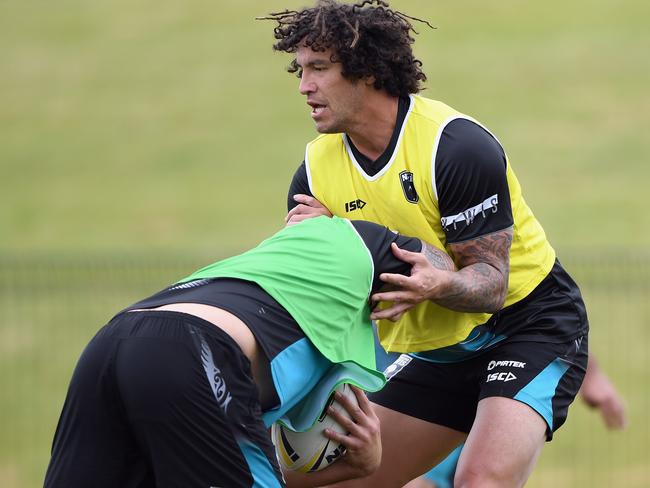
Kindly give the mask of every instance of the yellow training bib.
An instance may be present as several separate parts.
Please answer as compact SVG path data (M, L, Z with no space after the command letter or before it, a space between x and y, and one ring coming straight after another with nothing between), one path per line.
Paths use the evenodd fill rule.
M323 134L307 145L305 160L308 181L312 194L335 215L352 219L367 220L383 225L402 234L419 238L451 255L447 247L435 187L435 159L440 136L446 125L454 119L465 118L472 120L443 103L418 96L411 96L410 106L392 156L384 168L374 176L367 175L355 159L346 136L342 134ZM435 349L455 344L465 339L474 327L486 322L492 316L487 313L470 313L451 311L432 302L424 302L405 314L399 322L378 321L379 336L383 346L389 351L406 352L417 352ZM547 240L543 230L522 198L520 186L508 162L507 173L514 223L513 242L510 254L510 277L508 294L505 305L515 303L530 293L549 272L555 259L555 254Z

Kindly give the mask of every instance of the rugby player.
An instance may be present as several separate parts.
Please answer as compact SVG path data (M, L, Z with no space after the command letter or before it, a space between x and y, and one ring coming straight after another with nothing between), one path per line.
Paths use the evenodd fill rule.
M520 487L527 481L544 444L566 420L568 409L578 391L586 370L588 321L580 290L559 261L541 226L526 203L512 166L500 142L483 124L444 103L418 95L426 77L412 51L414 18L390 8L386 1L370 0L352 4L323 0L310 7L271 14L266 18L276 22L274 50L294 55L288 70L300 76L299 93L304 96L319 136L309 143L289 188L287 224L330 214L378 222L403 234L418 236L453 258L458 270L442 271L420 256L393 245L395 256L412 266L410 277L386 272L380 278L397 289L374 294L373 298L383 304L373 311L382 344L386 350L405 353L392 367L387 387L370 396L381 423L383 454L381 467L369 477L348 486L400 486L430 469L465 441L455 476L455 487Z
M396 258L390 250L393 243L429 258L435 256L434 265L453 270L454 264L439 251L415 238L402 236L374 223L323 217L285 228L250 251L210 265L118 313L87 345L75 368L55 435L44 486L65 488L166 487L280 487L284 485L267 427L280 420L290 427L301 404L322 381L350 383L368 391L380 389L386 380L376 369L369 297L381 287L380 273L409 273L410 266ZM378 421L362 391L356 390L359 407L342 397L337 399L350 413L352 420L335 411L330 412L350 433L345 436L331 430L327 436L347 447L346 455L318 473L287 473L289 486L317 486L369 474L378 466L381 452Z

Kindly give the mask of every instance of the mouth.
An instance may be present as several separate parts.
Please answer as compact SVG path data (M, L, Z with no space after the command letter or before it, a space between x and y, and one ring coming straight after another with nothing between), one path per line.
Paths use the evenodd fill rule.
M308 102L308 105L312 108L311 115L314 118L319 117L323 113L326 108L326 105L320 104L313 102Z

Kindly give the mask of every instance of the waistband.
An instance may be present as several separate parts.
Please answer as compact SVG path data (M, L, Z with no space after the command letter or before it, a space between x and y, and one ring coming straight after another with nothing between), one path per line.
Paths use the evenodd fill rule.
M149 337L166 338L184 341L188 340L188 331L187 324L195 327L202 333L239 350L244 355L236 341L221 329L205 319L183 312L164 310L121 312L112 318L97 335L98 337L123 338L144 338Z

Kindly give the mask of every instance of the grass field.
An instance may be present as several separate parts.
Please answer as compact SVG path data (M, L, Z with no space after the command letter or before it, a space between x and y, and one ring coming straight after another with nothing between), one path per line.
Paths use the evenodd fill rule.
M144 2L62 0L52 7L33 0L0 2L0 140L1 188L4 204L0 209L1 249L16 251L145 250L236 248L254 243L280 226L289 178L301 160L305 143L315 135L305 102L297 92L297 79L283 71L290 58L271 51L271 23L253 21L254 16L303 3L294 1ZM650 225L643 198L650 175L650 149L644 129L650 122L647 16L647 1L611 0L520 4L516 1L472 2L398 1L395 7L430 20L438 29L421 26L415 50L429 76L425 95L443 100L485 122L504 143L531 204L557 246L650 245Z
M60 0L54 4L33 0L0 1L0 388L0 487L23 488L41 485L51 438L70 372L84 343L114 311L186 272L192 265L251 246L282 225L288 184L314 131L304 100L297 93L297 79L283 71L290 58L271 52L272 24L252 20L258 15L308 3L293 0L153 2ZM395 1L394 7L432 22L436 31L420 25L416 51L429 77L424 94L444 101L484 122L505 145L529 202L561 255L567 255L584 287L592 324L591 345L626 397L632 422L625 433L607 433L594 415L578 403L567 424L543 454L529 487L646 487L650 478L650 382L648 284L650 225L645 199L650 178L650 122L649 3L639 0L558 2ZM134 266L133 255L145 257L146 266Z
M72 369L84 345L101 325L117 310L185 275L187 271L205 263L206 259L175 256L96 256L92 258L14 259L0 262L0 381L3 393L0 397L0 486L12 488L34 487L40 485L47 464L51 441ZM592 330L590 346L621 391L628 406L630 426L624 433L606 431L597 415L576 402L568 421L545 450L528 486L535 488L624 486L643 488L650 477L650 436L648 380L650 330L647 326L650 315L650 255L643 260L604 261L597 253L569 257L565 264L581 283L589 310Z

